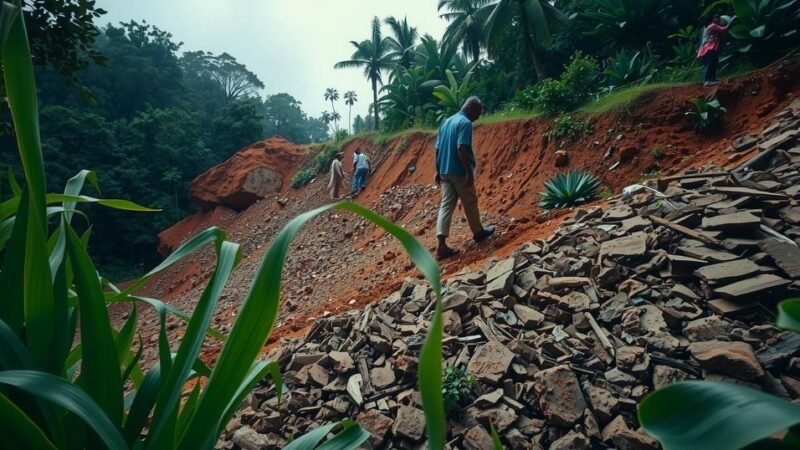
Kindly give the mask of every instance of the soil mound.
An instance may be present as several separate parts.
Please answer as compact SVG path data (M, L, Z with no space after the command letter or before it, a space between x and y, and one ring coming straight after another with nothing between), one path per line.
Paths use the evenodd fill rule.
M208 210L220 205L239 211L245 209L260 199L282 190L287 181L308 158L310 148L293 144L281 137L276 136L267 140L256 143L239 151L226 161L210 169L191 182L189 195L202 209Z

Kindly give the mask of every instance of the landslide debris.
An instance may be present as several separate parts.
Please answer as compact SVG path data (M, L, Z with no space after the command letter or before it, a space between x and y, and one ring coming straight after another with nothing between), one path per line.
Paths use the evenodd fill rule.
M776 329L761 312L785 297L800 294L800 205L800 147L796 137L775 139L800 128L800 102L795 102L756 138L763 153L733 172L715 168L659 179L654 185L660 193L643 188L612 203L610 208L581 209L549 238L528 243L503 260L491 260L479 271L465 271L448 280L443 301L445 364L463 366L475 377L475 400L450 422L449 448L480 449L492 448L487 426L494 424L505 446L512 449L659 448L656 442L638 430L636 403L652 390L678 380L703 378L747 385L793 401L800 398L800 336ZM280 363L287 389L279 403L273 384L266 380L250 394L217 448L281 447L288 437L345 418L355 418L372 435L365 448L420 448L424 443L424 418L416 387L418 356L434 306L433 293L423 281L410 278L391 296L363 310L316 319L303 339L284 339L267 357Z

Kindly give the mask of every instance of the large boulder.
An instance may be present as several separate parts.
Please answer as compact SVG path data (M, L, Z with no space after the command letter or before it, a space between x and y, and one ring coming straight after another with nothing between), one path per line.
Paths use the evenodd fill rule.
M222 205L238 210L245 209L260 199L280 192L286 182L302 165L308 159L308 147L295 145L284 139L276 136L240 150L225 162L213 167L192 181L189 192L189 197L203 209L209 209Z

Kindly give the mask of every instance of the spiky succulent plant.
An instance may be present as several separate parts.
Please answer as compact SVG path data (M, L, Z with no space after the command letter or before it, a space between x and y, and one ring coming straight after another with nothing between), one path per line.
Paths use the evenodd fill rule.
M559 173L545 183L545 191L540 194L542 198L538 205L547 210L558 209L578 205L591 200L597 196L596 191L600 183L599 179L589 173L573 170L565 174Z

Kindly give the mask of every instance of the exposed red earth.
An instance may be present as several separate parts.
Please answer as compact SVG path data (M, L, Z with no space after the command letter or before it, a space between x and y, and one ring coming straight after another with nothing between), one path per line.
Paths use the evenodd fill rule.
M593 124L593 133L575 140L547 140L543 136L552 126L552 118L538 117L475 126L474 147L480 168L476 182L485 221L498 225L498 236L480 246L469 242L470 233L459 210L450 243L464 250L457 258L441 263L445 277L505 255L524 242L549 236L562 220L573 213L567 210L545 214L536 206L543 183L554 174L571 169L590 171L617 195L624 186L640 181L644 173L660 172L662 176L705 165L734 166L746 161L755 150L737 153L730 150L734 138L759 133L770 116L782 109L800 94L800 63L776 66L725 81L713 90L728 111L723 129L715 135L697 135L684 116L689 98L704 96L712 91L697 84L647 92L622 110L582 117ZM321 175L306 187L296 190L289 186L293 174L308 165L317 148L294 145L277 136L241 150L229 160L197 177L189 191L201 210L160 234L162 254L170 251L194 233L213 225L223 228L231 241L241 243L244 259L229 282L214 318L214 326L226 332L232 324L265 251L278 231L295 215L330 202L327 191L327 175ZM405 277L418 275L399 245L381 231L348 213L332 211L310 222L293 244L284 271L281 313L269 345L282 337L301 335L316 317L361 307L385 297L398 288ZM356 201L399 223L432 249L435 243L434 229L439 197L434 181L434 133L408 132L383 145L358 137L343 146L345 171L352 172L352 152L357 147L369 153L375 167L367 192ZM214 267L213 249L207 248L152 279L142 290L144 294L165 300L190 313ZM145 315L142 326L145 342L155 342L158 321L154 314ZM215 357L221 343L209 339L203 357L211 362ZM175 318L168 322L171 336L181 336L183 327ZM567 165L556 167L556 151L566 151ZM153 360L156 354L155 345L148 345L143 358ZM658 146L665 153L658 159L650 151Z

